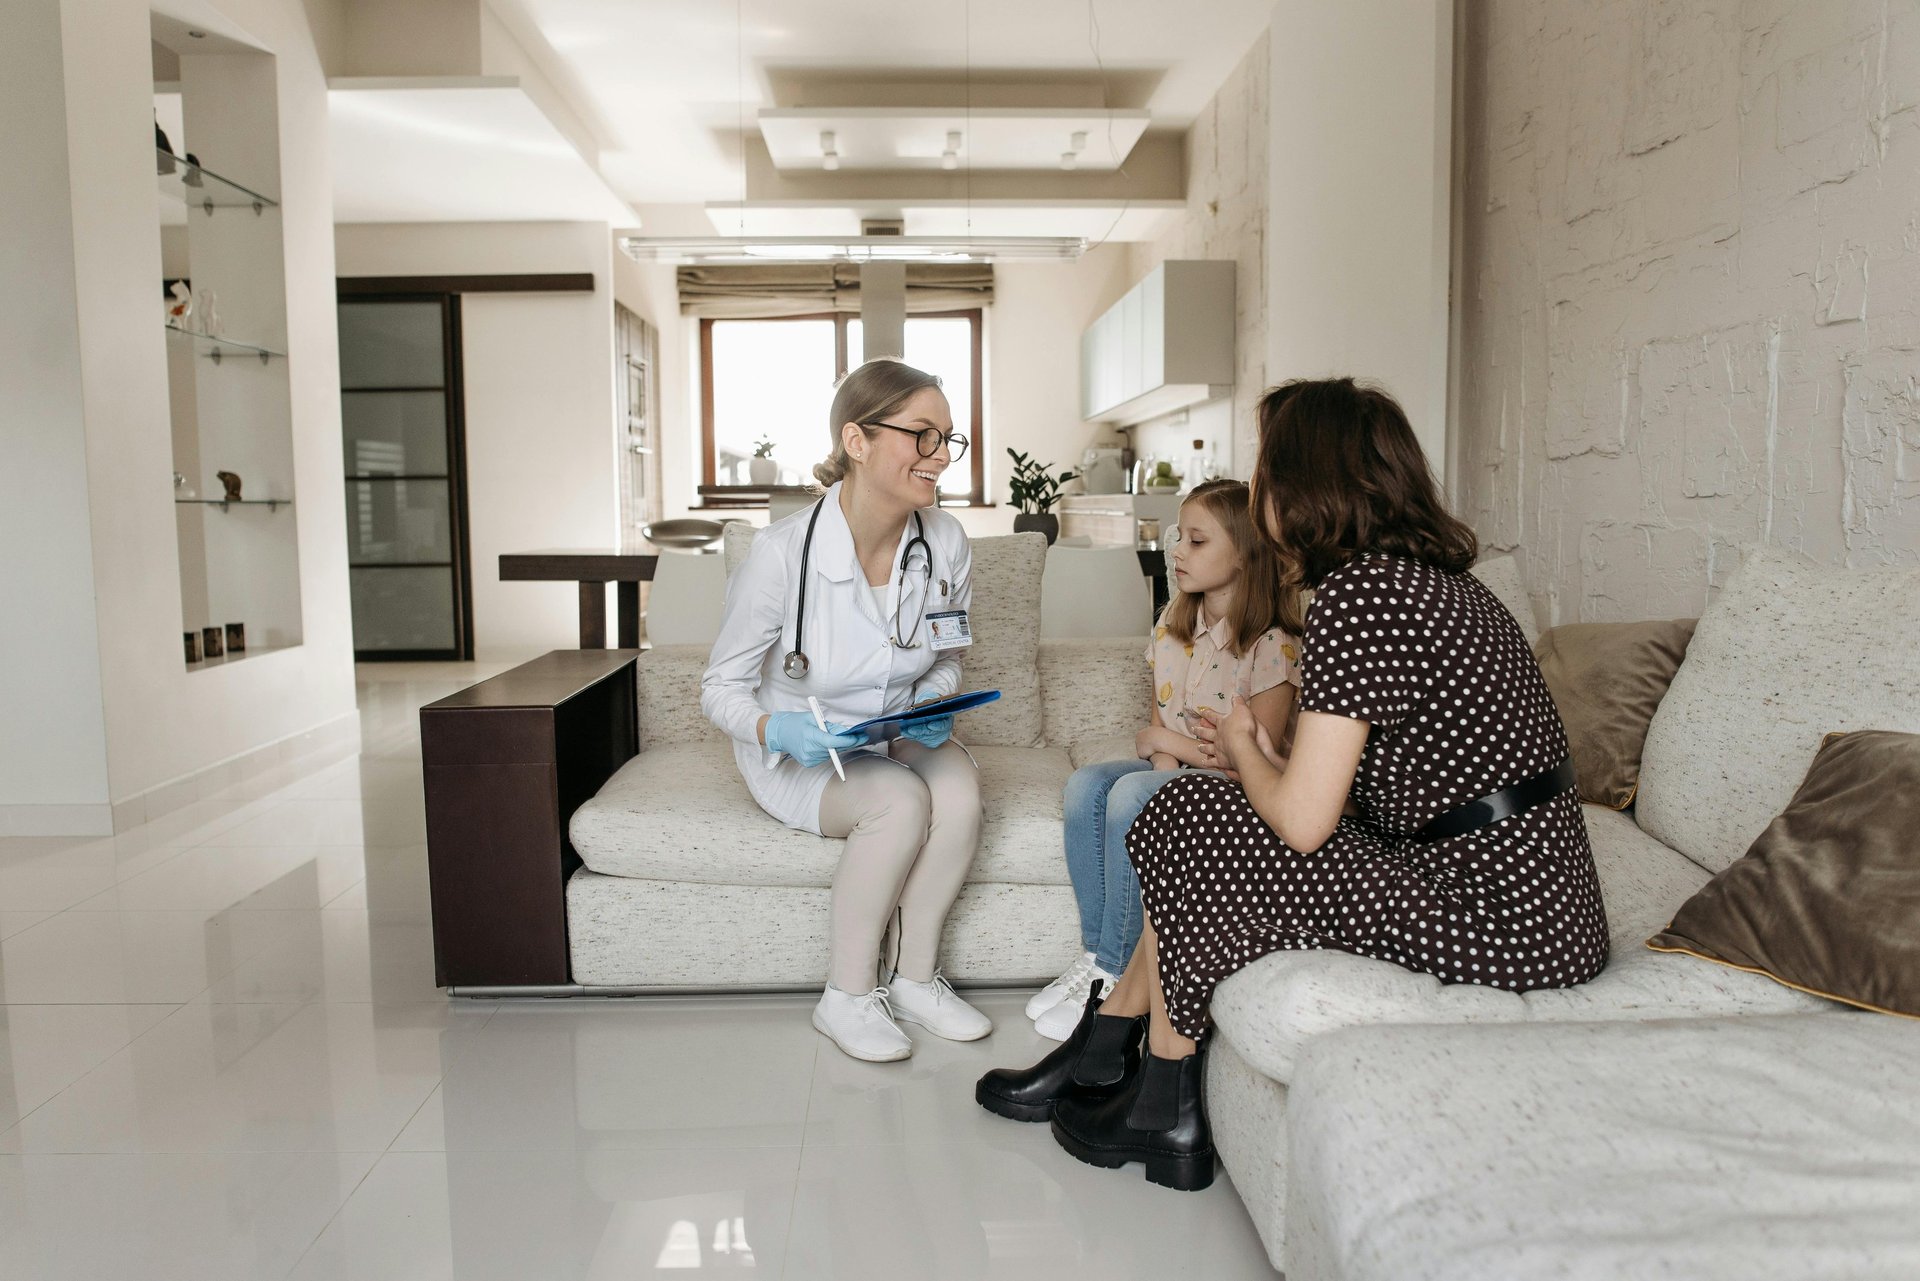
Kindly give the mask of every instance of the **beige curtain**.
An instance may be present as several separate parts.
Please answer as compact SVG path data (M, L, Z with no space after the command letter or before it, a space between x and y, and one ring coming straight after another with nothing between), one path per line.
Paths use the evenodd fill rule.
M740 265L679 267L678 286L682 313L699 317L728 318L776 317L835 311L858 312L860 308L859 266L851 263ZM908 264L905 272L908 314L976 308L992 303L994 287L991 263Z

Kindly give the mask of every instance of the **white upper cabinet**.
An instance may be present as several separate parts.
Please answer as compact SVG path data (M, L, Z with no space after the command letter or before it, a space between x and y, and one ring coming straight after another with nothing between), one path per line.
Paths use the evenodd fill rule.
M1229 261L1169 260L1160 264L1084 332L1081 342L1081 403L1083 418L1126 426L1231 393L1234 365L1235 264Z

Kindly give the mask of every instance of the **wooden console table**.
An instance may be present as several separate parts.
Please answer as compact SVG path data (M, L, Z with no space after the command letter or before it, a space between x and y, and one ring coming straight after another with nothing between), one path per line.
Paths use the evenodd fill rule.
M640 625L639 583L653 580L658 561L658 550L648 543L638 543L628 547L591 549L556 549L502 554L498 560L501 581L576 581L579 585L579 644L583 650L606 648L606 583L617 584L617 644L620 649L638 649Z
M568 984L570 969L565 904L566 880L581 863L566 834L573 812L637 751L636 650L558 650L420 709L436 984L457 989L555 987Z

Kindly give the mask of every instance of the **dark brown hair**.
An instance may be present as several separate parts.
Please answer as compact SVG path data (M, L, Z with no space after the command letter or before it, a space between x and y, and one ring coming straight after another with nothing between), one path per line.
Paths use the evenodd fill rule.
M858 423L870 439L876 430L864 424L894 412L922 388L941 388L940 378L887 356L867 361L847 374L840 382L829 413L832 450L826 461L814 467L814 476L823 489L845 478L852 466L841 435L844 423Z
M1240 575L1228 613L1231 652L1236 658L1246 654L1263 632L1276 627L1297 639L1303 630L1300 594L1296 586L1282 585L1274 550L1255 530L1246 482L1223 478L1195 486L1181 505L1197 503L1219 521L1240 558ZM1201 595L1177 590L1164 618L1169 633L1183 643L1191 643L1196 632Z
M1412 559L1449 573L1463 573L1478 557L1474 531L1447 511L1425 456L1400 405L1384 389L1342 378L1316 381L1294 380L1268 391L1259 405L1260 443L1251 496L1257 524L1278 555L1282 583L1294 588L1316 586L1330 573L1362 553L1375 552Z

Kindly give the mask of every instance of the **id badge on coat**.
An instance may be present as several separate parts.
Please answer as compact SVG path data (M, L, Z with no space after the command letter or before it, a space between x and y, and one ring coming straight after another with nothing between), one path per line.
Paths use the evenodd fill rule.
M971 643L969 616L967 610L949 610L927 615L927 622L931 649L936 652L970 647Z

